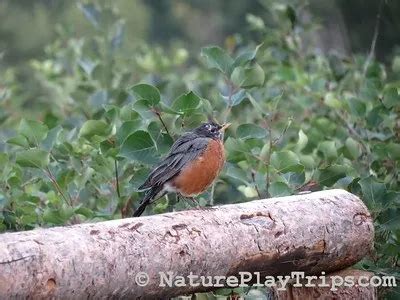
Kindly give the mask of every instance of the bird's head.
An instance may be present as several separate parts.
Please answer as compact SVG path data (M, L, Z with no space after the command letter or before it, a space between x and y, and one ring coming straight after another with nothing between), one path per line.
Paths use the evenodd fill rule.
M226 123L222 125L220 125L214 122L207 122L209 123L204 123L197 127L193 132L203 137L207 137L215 139L221 139L224 131L227 128L231 125L230 123Z

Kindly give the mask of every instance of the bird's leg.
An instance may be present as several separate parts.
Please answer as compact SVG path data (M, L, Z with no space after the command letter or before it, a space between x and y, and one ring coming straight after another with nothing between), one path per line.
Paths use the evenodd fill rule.
M178 193L176 195L176 199L177 203L181 200L182 196Z
M188 199L189 199L193 202L198 206L200 206L199 202L198 201L195 197L188 197Z
M194 197L190 197L184 196L178 193L177 196L178 202L181 199L187 200L185 201L191 206L192 206L191 203L195 203L197 207L200 206L199 202ZM192 202L187 201L189 200Z

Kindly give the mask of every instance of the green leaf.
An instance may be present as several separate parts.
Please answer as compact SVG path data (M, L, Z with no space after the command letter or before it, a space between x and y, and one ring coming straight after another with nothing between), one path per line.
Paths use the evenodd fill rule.
M380 106L376 106L367 114L366 119L368 125L372 127L377 127L382 123L383 119L383 118L381 114L384 107L383 105L378 105Z
M297 21L297 17L295 9L290 5L287 5L286 10L286 14L292 25L292 30L295 26Z
M80 207L74 210L75 213L83 216L87 218L92 218L94 214L92 210L88 208L84 207Z
M159 103L160 101L160 94L159 90L155 87L151 85L145 84L139 84L130 88L130 91L134 94L138 101L139 100L144 100L148 101L149 104L153 106Z
M108 121L113 121L117 119L120 114L121 109L115 105L113 105L107 104L103 106L105 111L104 116Z
M120 110L120 115L121 121L131 121L135 120L140 119L141 116L138 112L133 109L133 105L132 104L128 104L123 106L122 106ZM148 111L148 104L145 109ZM138 101L134 104L135 106L138 102L142 102L140 101ZM146 102L148 101L142 100Z
M65 221L65 220L62 215L61 215L59 210L53 209L48 207L44 209L43 216L43 221L47 223L59 225L63 224Z
M384 184L380 182L378 182L371 174L371 176L361 179L359 182L363 195L362 200L368 205L371 207L376 207L379 203L383 201L386 194L386 188Z
M300 161L300 162L306 169L310 169L310 170L314 169L317 164L318 166L318 161L315 156L311 155L299 155Z
M246 93L247 96L249 100L256 110L263 115L267 114L266 113L257 101L250 93Z
M240 66L235 68L232 73L231 78L231 79L236 86L239 86L245 88L250 88L255 86L259 86L263 84L265 79L265 74L261 66L257 64L252 65L254 66L246 67L242 67Z
M243 100L247 98L246 91L242 89L239 90L239 91L232 95L231 100L231 101L230 105L233 106L239 105ZM228 101L228 98L227 99Z
M227 105L234 106L239 105L243 100L247 98L247 95L245 90L243 89L238 89L240 90L233 94L232 94L230 99L229 100L229 95L226 95L220 94L220 96Z
M99 25L99 21L101 16L101 13L97 7L92 3L85 4L79 3L78 2L78 7L84 14L84 15L88 21L92 23L92 25L96 27L96 29Z
M41 145L44 150L51 151L54 146L57 140L59 135L62 130L62 127L59 125L50 130L48 133L46 138L42 141Z
M237 138L244 139L256 138L261 139L266 137L267 133L266 129L263 128L253 124L242 124L237 128L236 133Z
M351 114L358 117L365 117L366 110L366 106L365 103L364 103L358 99L354 98L352 98L346 101L350 109Z
M329 187L336 183L339 179L345 177L347 168L345 166L337 165L332 165L322 169L319 169L319 173L318 180L319 184L325 186Z
M78 60L78 64L83 70L86 74L90 76L92 73L94 69L97 65L97 63L87 58L83 58Z
M148 127L148 131L152 138L155 143L156 143L158 152L162 154L168 152L171 147L173 143L173 139L166 133L162 132L166 130L160 128L160 126L158 122L151 122Z
M252 28L253 29L259 31L261 31L265 29L265 24L262 18L254 15L252 14L246 14L246 20Z
M29 148L29 144L28 141L25 136L24 136L20 134L7 140L7 143L23 147L24 148Z
M388 143L386 147L386 150L390 158L394 160L400 160L400 144L392 143Z
M328 106L335 109L338 109L342 107L342 103L335 97L334 93L330 92L327 92L324 98L324 103Z
M345 142L345 146L348 152L350 160L351 159L357 159L361 154L360 144L350 137L348 137Z
M160 106L163 113L175 115L183 115L183 113L173 110L173 109L162 102L160 102Z
M147 164L153 164L157 161L156 154L156 148L153 140L148 132L139 130L132 134L127 137L123 143L120 151L119 156L122 157L140 162Z
M206 47L201 49L201 55L206 58L206 62L209 68L215 68L219 70L226 75L230 75L233 64L233 59L223 50L219 47L215 46L210 46L212 47Z
M247 185L250 185L247 174L244 170L240 168L233 164L229 163L226 169L226 175L232 178L240 181Z
M269 190L271 197L278 197L287 196L292 194L292 190L291 189L288 185L283 182L274 182L272 183L271 184Z
M138 119L131 121L127 121L123 122L121 126L117 131L116 135L118 144L120 145L124 142L126 138L137 130L138 130L141 125L141 120L139 119Z
M228 137L225 142L225 147L227 155L227 160L231 162L238 162L246 159L246 158L245 154L249 151L245 148L244 142L234 138L230 137Z
M187 93L180 96L176 99L174 101L172 105L173 110L184 114L188 114L192 113L199 107L201 98L195 94L195 93L191 91Z
M342 58L335 54L332 54L328 56L328 59L330 67L334 76L337 81L341 80L346 74L347 70L348 71L344 63Z
M298 157L294 152L286 150L282 151L272 153L271 158L271 163L274 168L279 172L283 173L290 172L300 172L304 170L304 166L300 164L299 158Z
M291 172L283 174L282 178L285 182L289 186L294 188L303 185L305 182L305 174L304 172L298 173Z
M336 148L335 143L334 141L324 141L319 144L318 149L320 151L323 153L325 158L329 160L336 158L338 156Z
M30 150L20 151L22 152L17 152L16 157L16 163L23 167L43 168L47 166L48 165L50 161L49 157L49 153L43 150L37 149L28 149Z
M247 198L254 198L258 196L257 190L253 187L248 185L241 185L236 188Z
M48 130L47 126L39 122L31 120L28 120L22 119L20 123L18 131L21 135L25 136L31 145L37 145L47 136Z
M382 101L386 108L392 108L392 107L400 105L400 97L398 91L398 89L394 87L392 87L387 89L386 89L383 95L383 97Z
M300 129L300 131L298 133L298 141L296 145L297 152L302 150L306 147L308 142L308 138L306 134Z
M106 136L110 133L111 129L109 125L105 121L99 120L87 120L82 126L80 130L79 135L82 137L88 138L92 137L96 135L105 137Z
M142 119L146 120L147 119L152 119L155 115L154 111L153 110L149 101L142 99L144 100L139 100L135 102L132 106L133 110L131 110L135 113L138 113ZM125 120L131 120L126 118L125 118Z
M242 53L235 59L234 63L233 67L242 66L251 61L255 58L257 53L259 49L263 44L259 44L254 50L249 50Z
M8 159L8 155L9 154L0 152L0 169L3 171L5 167L8 162L9 158Z
M109 97L108 92L105 90L99 90L90 95L89 98L89 103L91 107L96 109L98 110L104 107L105 104L107 104Z
M108 139L104 140L105 141L100 142L100 146L101 154L107 157L111 157L115 158L118 153L118 149L115 147L115 143L114 143Z

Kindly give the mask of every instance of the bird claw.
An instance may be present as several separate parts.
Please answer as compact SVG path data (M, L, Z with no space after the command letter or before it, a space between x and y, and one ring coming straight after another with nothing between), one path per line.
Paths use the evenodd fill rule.
M199 202L196 198L192 197L187 198L189 199L193 202L198 206L200 206L200 203Z

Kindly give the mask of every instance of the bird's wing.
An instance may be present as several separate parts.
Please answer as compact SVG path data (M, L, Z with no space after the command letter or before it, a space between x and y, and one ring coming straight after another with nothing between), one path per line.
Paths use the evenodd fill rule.
M169 153L152 171L149 175L144 184L139 187L139 190L145 190L155 186L159 186L162 185L173 177L179 174L179 173L187 163L198 157L206 148L209 142L209 138L199 137L191 133L187 133L180 137L173 145Z

